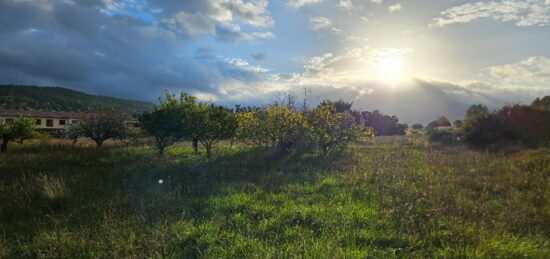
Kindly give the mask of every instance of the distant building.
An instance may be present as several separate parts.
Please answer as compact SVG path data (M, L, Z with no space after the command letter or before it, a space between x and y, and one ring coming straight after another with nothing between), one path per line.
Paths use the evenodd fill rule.
M76 124L80 121L90 115L88 113L74 112L57 112L51 111L29 110L20 110L4 109L0 109L0 123L10 123L16 120L20 117L24 117L33 119L35 123L35 128L43 130L64 130L72 124Z

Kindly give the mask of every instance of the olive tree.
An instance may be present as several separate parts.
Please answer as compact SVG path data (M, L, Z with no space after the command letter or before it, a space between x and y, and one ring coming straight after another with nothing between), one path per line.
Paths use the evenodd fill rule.
M106 139L116 138L121 135L124 130L125 130L124 117L123 115L112 112L102 112L98 113L92 114L79 122L79 129L83 136L88 137L96 142L96 147L99 148L103 143Z

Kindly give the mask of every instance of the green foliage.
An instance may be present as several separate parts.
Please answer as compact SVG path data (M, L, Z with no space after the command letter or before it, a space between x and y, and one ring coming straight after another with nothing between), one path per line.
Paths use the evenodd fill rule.
M71 134L81 133L82 135L91 139L96 143L96 147L100 147L104 141L108 139L117 138L122 135L126 131L126 127L124 123L124 116L111 111L96 113L92 114L86 118L81 120L78 124L79 129L74 131Z
M237 114L237 119L238 125L236 135L240 140L251 142L260 146L275 147L283 153L288 153L291 147L303 139L305 131L308 126L307 121L303 114L292 110L289 106L271 105L264 109L257 111L246 112Z
M435 128L433 129L432 129L427 132L428 140L432 143L437 143L447 145L455 144L459 142L459 137L455 129L441 129Z
M144 130L139 127L132 126L126 127L125 127L116 139L128 146L129 145L134 145L138 144L140 139L142 139L147 136L146 135L144 131Z
M504 107L497 111L490 113L486 107L480 105L478 106L472 106L467 113L464 124L461 129L465 142L471 146L477 148L499 151L505 149L519 147L542 147L550 145L550 112L543 109L536 109L529 106L516 105Z
M194 110L194 115L192 115L192 126L190 129L190 135L193 139L197 139L202 144L205 149L207 154L207 158L211 158L211 152L212 146L221 140L232 138L235 134L237 123L235 116L231 111L221 106L215 106L211 104L201 103Z
M139 126L147 133L151 135L155 138L155 145L160 155L163 155L165 148L175 143L186 135L190 126L190 115L182 107L194 105L194 99L183 93L182 94L179 103L174 94L166 92L166 100L160 100L160 106L155 108L152 112L146 112L139 116Z
M546 96L542 98L537 98L531 105L531 106L533 109L550 111L550 96Z
M453 122L453 126L457 128L461 128L463 124L463 121L461 120L456 120Z
M28 118L20 117L12 123L0 123L0 138L2 139L2 143L0 145L0 152L6 152L7 150L8 143L17 139L22 143L24 139L29 139L35 137L36 133L34 129L34 125L33 120Z
M334 150L342 149L351 143L358 141L364 136L365 130L363 126L357 123L355 119L350 112L351 104L347 109L343 109L339 112L335 103L327 100L322 102L317 108L312 111L309 120L308 127L310 134L308 134L311 141L320 148L326 156Z
M366 127L374 129L376 135L379 136L404 135L405 131L408 126L405 124L399 124L399 119L395 116L383 115L380 111L376 110L372 112L365 111L360 114L361 119Z
M146 102L120 99L109 97L92 95L60 87L46 87L15 85L0 85L0 107L14 109L27 109L27 108L48 110L65 111L92 111L111 109L128 114L139 114L145 111L149 111L153 108L153 104Z
M419 130L423 129L425 127L421 124L417 123L418 124L413 124L411 127L412 129Z
M464 120L460 128L460 130L464 133L471 131L474 126L481 120L486 119L490 115L490 111L489 110L486 106L479 104L478 105L474 105L470 106L466 113Z

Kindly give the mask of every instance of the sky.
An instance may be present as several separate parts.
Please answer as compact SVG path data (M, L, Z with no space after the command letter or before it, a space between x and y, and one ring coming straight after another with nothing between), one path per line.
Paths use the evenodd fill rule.
M166 89L175 93L185 91L203 100L230 106L235 104L252 105L265 104L282 91L300 95L307 88L314 102L326 99L353 101L355 109L381 111L386 114L397 115L404 123L427 122L442 114L454 120L462 118L468 106L481 102L492 108L518 103L529 104L534 98L550 95L550 0L503 0L481 1L440 0L120 0L0 0L0 83L67 87L89 93L156 102Z

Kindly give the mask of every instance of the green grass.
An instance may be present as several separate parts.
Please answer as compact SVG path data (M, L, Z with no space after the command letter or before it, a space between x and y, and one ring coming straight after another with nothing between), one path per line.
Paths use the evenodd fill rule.
M193 154L188 144L171 147L164 158L159 158L151 147L107 147L98 151L93 148L46 144L13 145L8 153L0 155L0 257L169 257L173 258L268 257L346 258L415 257L550 258L550 150L537 150L502 156L474 152L460 147L429 147L409 144L405 141L379 139L368 144L355 146L338 157L325 158L310 154L295 154L285 157L277 156L266 150L238 146L231 150L225 144L218 148L214 159L206 160L203 154Z

